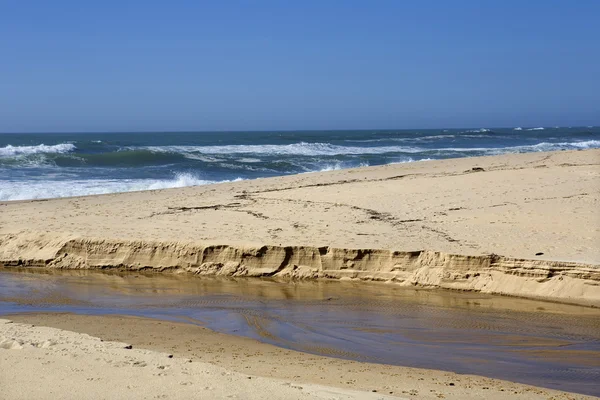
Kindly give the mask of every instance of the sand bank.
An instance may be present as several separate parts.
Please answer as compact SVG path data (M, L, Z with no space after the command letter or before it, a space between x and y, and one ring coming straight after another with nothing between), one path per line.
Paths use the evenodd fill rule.
M67 314L25 314L9 317L15 321L31 324L0 324L0 361L10 363L11 369L3 369L0 375L9 398L43 398L51 393L72 393L74 399L85 393L95 393L110 398L186 398L193 394L208 398L224 398L231 395L243 398L280 398L374 399L391 397L433 399L503 399L508 397L518 399L592 399L587 396L571 394L498 380L446 372L357 362L312 355L283 349L249 339L221 334L194 325L119 316L86 316ZM31 375L44 380L43 384L30 385ZM128 351L123 342L134 346ZM53 328L38 327L39 323Z
M323 278L381 280L403 284L543 298L599 306L600 298L600 149L443 160L335 171L188 188L63 199L0 203L0 265L60 268L112 268L184 272L205 275L262 276L289 278Z
M84 334L47 327L36 327L0 319L0 361L11 368L2 368L0 375L2 386L2 397L8 399L167 399L188 399L192 398L215 399L231 398L250 399L263 399L267 397L275 399L385 399L390 397L385 395L310 384L296 384L292 382L237 373L205 362L192 361L188 358L174 357L170 354L134 348L128 343L107 341Z

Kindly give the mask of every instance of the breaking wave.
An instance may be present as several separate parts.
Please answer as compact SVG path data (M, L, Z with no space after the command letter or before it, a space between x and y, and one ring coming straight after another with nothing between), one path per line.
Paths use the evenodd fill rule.
M422 150L416 147L402 146L357 147L353 146L342 146L325 143L312 143L300 142L286 145L234 145L212 146L152 146L144 147L144 149L156 152L168 152L188 154L192 153L209 154L255 154L278 155L319 156L352 155L365 154L377 154L401 152L418 152Z
M493 132L489 129L485 128L479 128L481 129L476 129L468 130L465 132L472 133L484 133Z
M202 134L198 133L148 136L129 134L88 136L82 135L34 135L30 138L20 135L0 136L0 200L19 200L88 195L202 185L239 179L251 179L308 172L331 171L369 165L379 165L435 159L563 150L577 150L600 148L600 130L579 128L565 128L564 132L548 128L517 127L513 128L439 130L398 132L394 131L375 132L369 131L256 134L256 138L245 133Z
M43 154L49 154L66 153L74 151L77 147L73 144L69 143L61 143L63 144L51 145L46 145L42 144L35 146L15 146L9 145L0 148L0 157L11 157L24 155Z
M600 147L600 141L595 140L588 141L551 143L544 142L533 145L529 145L506 147L459 147L455 148L447 147L431 148L411 146L383 146L363 147L334 145L325 143L307 143L303 142L286 145L234 145L212 146L177 146L145 147L145 149L154 152L165 152L185 154L208 154L215 155L238 154L271 155L320 156L363 155L368 155L392 153L407 153L412 154L419 153L452 152L490 152L497 154L518 150L527 151L538 151L542 148L546 151L579 148L591 148Z
M30 181L20 181L14 182L8 181L0 182L0 201L40 199L50 198L105 194L112 193L162 189L204 185L225 182L231 182L232 180L216 181L205 180L188 173L177 174L173 179L158 180L152 179L110 179L80 180ZM233 180L239 182L241 178Z

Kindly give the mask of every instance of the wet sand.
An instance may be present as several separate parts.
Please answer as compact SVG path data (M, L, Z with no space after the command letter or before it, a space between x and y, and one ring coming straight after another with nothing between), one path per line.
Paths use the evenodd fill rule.
M124 342L133 345L134 349L147 349L173 354L176 359L191 360L195 362L203 362L246 375L274 378L294 382L291 386L303 388L306 384L370 392L358 397L344 397L331 391L326 398L365 398L372 394L392 396L404 399L486 399L560 400L591 399L596 397L558 391L477 376L456 374L450 372L385 365L320 356L284 349L246 338L217 333L197 325L124 316L99 316L43 313L15 315L8 317L17 322L46 326L84 333L110 341ZM269 398L278 398L275 393L264 391L263 396L267 393ZM174 390L168 398L177 398L178 391ZM139 383L131 385L131 389L141 388ZM204 398L214 398L203 393ZM197 380L203 381L201 376Z
M196 398L209 400L234 399L261 400L267 398L274 400L296 399L301 400L386 400L398 397L371 391L360 391L320 384L303 383L236 372L213 364L163 352L137 348L128 343L105 340L85 334L55 328L23 324L0 318L0 365L11 367L0 369L1 398L13 400L55 400L104 399L108 400L159 399L186 400Z
M274 373L270 356L284 357L278 362L287 363L292 354L297 361L318 359L323 363L377 371L393 368L378 363L451 371L498 378L573 392L600 395L600 309L470 293L410 289L387 284L324 281L285 283L268 280L203 278L136 274L107 274L87 272L5 272L0 273L0 313L37 312L9 317L14 320L88 333L105 339L131 342L137 346L188 355L242 372L248 366L259 375ZM162 319L157 321L98 316L105 314L121 314ZM279 378L293 379L297 368L276 368ZM259 357L252 350L253 346L266 346L269 356ZM38 314L41 312L69 312L96 315L92 317L70 314ZM369 389L370 378L362 377L360 389ZM250 339L220 335L211 331L244 336ZM344 384L344 379L327 380L327 384ZM401 394L405 382L391 388ZM380 391L390 386L390 381L381 381ZM220 346L206 339L207 335L219 341ZM334 360L323 356L343 358L350 361ZM171 339L167 333L172 330L177 332ZM490 386L485 379L479 387ZM267 346L273 344L289 350Z

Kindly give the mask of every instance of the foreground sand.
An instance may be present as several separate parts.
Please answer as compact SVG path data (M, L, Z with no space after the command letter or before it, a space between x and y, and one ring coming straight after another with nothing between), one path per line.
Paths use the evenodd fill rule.
M221 334L193 325L119 316L84 316L68 314L22 314L8 317L18 323L6 324L0 319L0 362L11 367L0 369L0 382L7 399L41 398L157 398L182 399L196 397L204 398L343 399L374 399L391 397L429 399L589 399L593 397L566 393L492 379L446 372L366 363L322 357L283 349L249 339ZM133 345L133 349L127 350L123 342ZM54 327L41 327L37 324ZM80 334L68 331L85 332Z
M106 268L166 270L214 275L360 279L389 281L405 284L543 298L600 307L600 149L456 159L382 166L177 189L39 201L0 203L0 266L40 266L54 268Z
M215 399L231 398L248 399L332 399L385 399L389 396L310 384L297 385L291 382L236 373L207 363L195 362L164 353L132 348L130 344L106 341L83 334L46 327L35 327L0 319L0 361L11 368L2 368L0 375L3 399L188 399L192 398Z

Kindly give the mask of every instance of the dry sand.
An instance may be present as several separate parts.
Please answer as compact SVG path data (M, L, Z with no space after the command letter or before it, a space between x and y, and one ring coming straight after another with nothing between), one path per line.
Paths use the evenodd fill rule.
M204 398L343 399L374 399L392 397L426 399L589 399L594 397L566 393L482 377L421 369L358 362L312 355L279 348L250 339L221 334L193 325L121 316L85 316L69 314L22 314L8 317L19 323L0 325L0 362L11 367L0 369L0 381L7 399L44 398L158 398L181 399L196 397ZM134 346L132 350L125 350L123 341ZM38 327L38 323L55 328ZM175 355L171 360L166 354ZM22 348L17 351L6 348Z
M532 297L599 306L600 298L600 149L443 160L308 174L188 188L63 199L0 203L0 264L60 268L106 268L168 270L201 274L243 276L271 276L293 278L336 278L378 280L415 285Z

